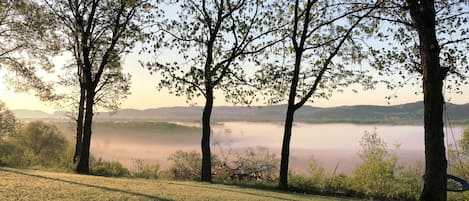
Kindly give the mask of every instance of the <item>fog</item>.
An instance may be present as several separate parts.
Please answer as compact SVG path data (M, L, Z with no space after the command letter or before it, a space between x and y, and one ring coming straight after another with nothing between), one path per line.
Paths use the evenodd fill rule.
M390 150L395 150L398 145L396 153L399 159L398 163L406 165L415 164L419 161L424 161L424 133L423 126L417 125L366 125L344 124L316 124L298 123L294 125L291 144L290 164L291 169L300 173L304 171L308 161L313 156L330 174L337 168L337 173L351 173L361 162L358 153L360 149L360 141L365 131L371 132L375 129L380 137L386 142ZM118 160L128 168L132 168L132 160L137 159L142 159L148 162L157 162L164 167L168 166L167 157L172 153L179 150L200 152L200 140L201 136L200 129L191 130L187 132L183 131L176 132L156 130L139 130L98 127L94 129L91 147L91 153L106 160ZM258 146L266 147L279 158L281 145L283 137L283 125L279 123L224 122L213 124L212 129L212 151L216 153L232 151L241 153L245 148ZM461 138L463 127L457 126L445 129L447 139L450 144ZM62 125L60 130L65 130L68 137L73 140L73 126L66 127ZM199 126L194 123L172 122L186 126Z

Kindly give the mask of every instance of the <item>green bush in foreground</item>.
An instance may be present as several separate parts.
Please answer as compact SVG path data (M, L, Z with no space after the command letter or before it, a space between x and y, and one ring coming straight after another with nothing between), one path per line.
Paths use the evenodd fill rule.
M123 165L117 161L105 161L100 158L97 160L93 160L91 161L90 170L90 174L98 176L117 177L128 177L130 176L130 172L127 168L123 167Z
M66 155L66 150L69 145L64 136L55 126L39 121L34 121L21 128L18 132L10 135L0 142L0 151L2 155L0 159L4 165L15 167L32 167L39 168L43 167L48 168L58 166Z

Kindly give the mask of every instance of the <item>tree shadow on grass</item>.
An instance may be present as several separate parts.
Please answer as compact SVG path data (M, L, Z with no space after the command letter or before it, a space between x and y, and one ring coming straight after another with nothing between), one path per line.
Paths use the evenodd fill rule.
M55 181L62 182L74 185L78 185L92 188L96 188L108 191L110 191L127 194L133 196L138 196L143 197L154 200L163 201L173 201L170 199L164 198L152 195L136 192L128 191L120 189L113 188L102 186L90 184L83 183L72 181L55 178L32 174L28 173L4 168L0 168L0 171L10 172L11 173L24 175L38 178L50 180Z
M284 197L269 195L260 194L258 193L248 192L240 190L227 189L214 186L204 186L198 185L186 184L170 182L170 184L183 186L199 188L203 188L216 190L227 191L236 193L245 194L262 197L271 199L275 199L289 201L299 201L295 199L289 199ZM263 189L263 190L268 191L280 193L286 193L284 192L283 192L272 190ZM240 186L236 186L244 189L255 189L253 188L246 187ZM235 186L236 185L229 185L231 186Z

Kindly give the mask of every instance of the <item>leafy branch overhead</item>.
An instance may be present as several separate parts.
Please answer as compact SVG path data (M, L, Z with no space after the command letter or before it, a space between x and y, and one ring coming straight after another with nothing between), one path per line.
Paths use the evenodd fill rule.
M37 96L43 100L55 99L51 84L43 80L37 73L39 71L51 72L53 67L52 61L52 57L59 53L60 45L60 36L54 30L56 26L55 21L50 13L44 11L44 6L32 0L7 0L0 2L0 69L4 69L15 76L8 76L6 81L10 83L16 90L25 91L34 90Z
M186 0L175 4L181 7L174 19L168 19L158 22L154 35L155 46L158 50L167 49L182 57L182 60L166 61L157 60L144 64L151 72L160 74L162 78L159 84L159 88L168 88L178 96L186 95L189 101L200 96L207 97L206 89L219 89L224 92L227 99L236 102L250 102L246 100L238 100L243 98L242 94L252 94L245 87L250 84L245 71L245 66L241 66L241 62L248 63L252 60L251 56L256 55L281 40L270 40L269 36L279 28L265 26L265 2L260 0L218 1L211 2ZM154 52L147 49L148 53Z
M392 89L402 87L407 84L417 85L421 85L422 70L421 68L418 36L415 23L408 12L409 8L408 4L389 1L384 1L380 11L369 17L376 20L379 27L376 38L367 42L375 44L364 47L370 51L370 65L379 70L379 74L386 77L388 87ZM467 50L469 47L469 5L467 1L452 0L447 1L435 1L435 25L438 41L438 45L441 50L440 57L441 66L448 71L445 87L447 92L463 93L460 86L469 84L468 79L469 67Z

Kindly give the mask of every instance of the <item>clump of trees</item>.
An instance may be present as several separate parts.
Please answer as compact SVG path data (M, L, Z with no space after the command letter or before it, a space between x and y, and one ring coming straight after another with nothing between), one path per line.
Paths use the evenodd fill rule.
M0 104L0 121L3 123L0 132L0 165L19 167L37 167L50 168L61 167L65 165L65 161L69 161L67 151L69 144L62 133L55 126L39 121L35 121L24 125L16 121L15 117L11 113L3 104Z

